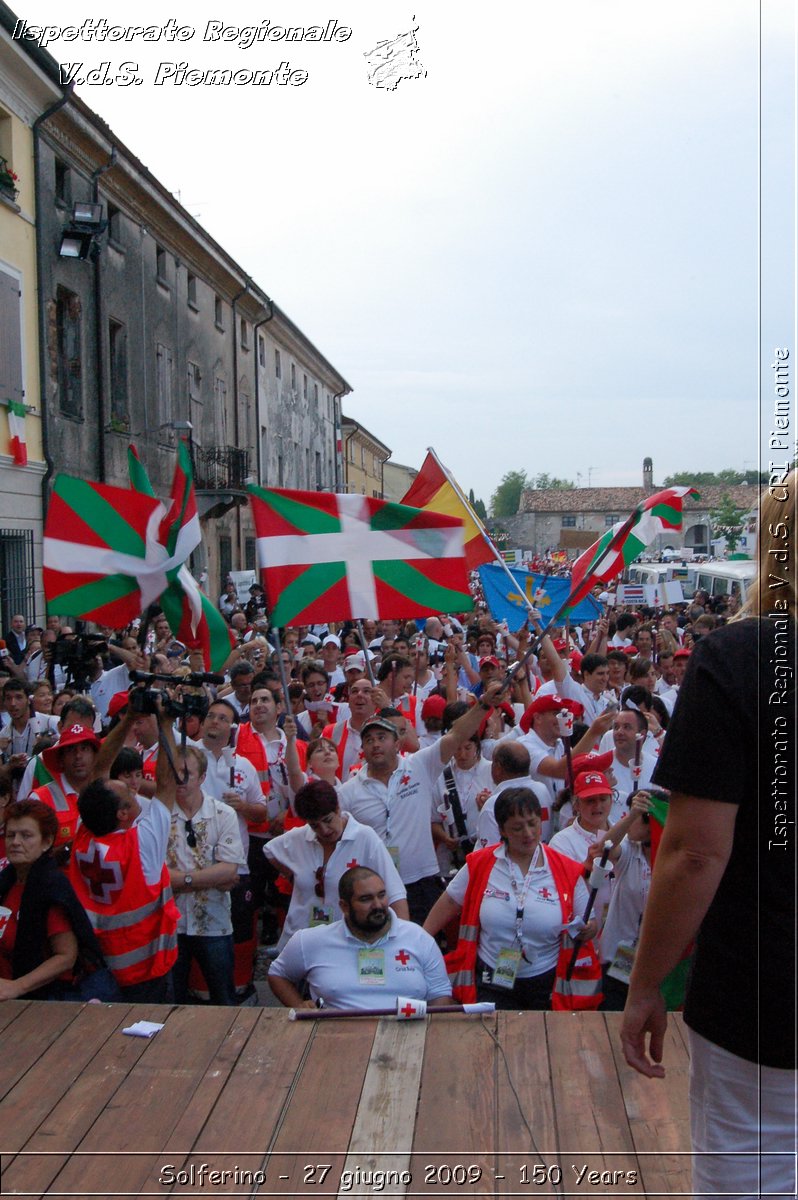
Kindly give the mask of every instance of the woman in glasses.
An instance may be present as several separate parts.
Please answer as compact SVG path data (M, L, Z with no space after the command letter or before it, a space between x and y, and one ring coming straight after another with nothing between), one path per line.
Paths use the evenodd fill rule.
M299 788L293 802L294 811L306 824L292 829L266 843L263 853L282 875L294 882L290 904L278 946L280 951L296 930L333 922L341 918L338 902L338 881L346 870L357 865L371 868L384 879L390 905L401 919L409 919L405 889L386 847L373 829L358 822L352 815L340 812L336 788L327 780L315 779Z

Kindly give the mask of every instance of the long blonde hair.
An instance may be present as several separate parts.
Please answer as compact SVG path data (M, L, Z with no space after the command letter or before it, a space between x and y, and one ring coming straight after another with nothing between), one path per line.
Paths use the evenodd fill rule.
M793 469L781 484L771 484L761 496L757 554L757 574L750 587L745 604L735 619L762 615L768 612L779 611L795 620L798 616L798 590L796 576L797 557L796 546L798 531L796 527L796 492L798 488L798 470Z

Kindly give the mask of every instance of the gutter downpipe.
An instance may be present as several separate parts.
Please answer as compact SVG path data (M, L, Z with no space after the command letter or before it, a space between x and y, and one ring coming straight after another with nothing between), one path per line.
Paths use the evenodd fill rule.
M239 334L237 318L237 303L249 290L253 281L246 275L243 289L235 295L232 301L233 364L234 376L234 435L236 448L240 449L239 390L238 369L238 342ZM236 503L236 526L239 569L241 568L242 558L242 536L241 507L240 503Z
M255 410L257 427L256 432L256 473L258 485L263 484L262 471L262 459L260 427L259 394L260 394L259 381L258 332L261 327L273 319L275 311L273 299L266 297L269 309L268 315L259 321L253 328L253 335L255 355Z
M70 82L59 99L38 116L31 127L33 138L36 236L36 262L38 297L39 365L39 394L42 452L47 467L41 481L42 505L42 519L46 517L49 500L49 483L54 471L54 465L49 452L47 410L47 327L43 292L44 256L42 241L42 189L40 181L40 152L39 133L41 125L71 99L74 85Z
M96 319L95 346L97 383L98 474L100 483L106 482L105 419L105 414L107 394L103 358L102 281L101 276L100 249L96 240L92 248L92 256L94 263L94 294ZM97 168L91 176L92 198L95 204L99 203L99 179L115 165L117 157L116 147L112 146L110 158L106 164Z
M334 438L337 444L337 430L342 427L342 417L340 409L340 402L342 398L352 392L352 388L347 388L340 392L333 394L334 406L333 420L334 424ZM345 460L339 463L336 451L335 472L335 486L336 490L344 484L344 466ZM356 426L356 428L347 440L346 446L359 426Z

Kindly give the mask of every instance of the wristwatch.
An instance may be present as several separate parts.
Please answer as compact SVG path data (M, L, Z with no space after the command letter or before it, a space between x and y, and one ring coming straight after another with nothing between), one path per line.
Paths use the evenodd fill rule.
M193 878L191 874L186 874L184 877L184 886L190 889L193 885Z

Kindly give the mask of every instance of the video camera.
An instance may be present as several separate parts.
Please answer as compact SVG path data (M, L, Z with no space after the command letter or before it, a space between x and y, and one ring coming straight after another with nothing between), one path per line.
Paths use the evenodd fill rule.
M97 657L107 655L109 648L108 643L102 636L94 634L82 634L78 635L61 635L50 645L50 663L63 669L65 674L82 692L85 688L95 670Z
M225 681L223 676L205 672L196 672L179 677L179 682L174 675L134 671L128 672L132 683L147 685L142 688L134 688L129 694L129 705L132 712L145 715L158 715L158 701L162 709L170 717L177 718L194 715L203 721L207 714L210 701L205 693L185 693L180 700L176 700L165 688L159 689L151 686L157 681L197 688L201 687L206 683L221 684Z

